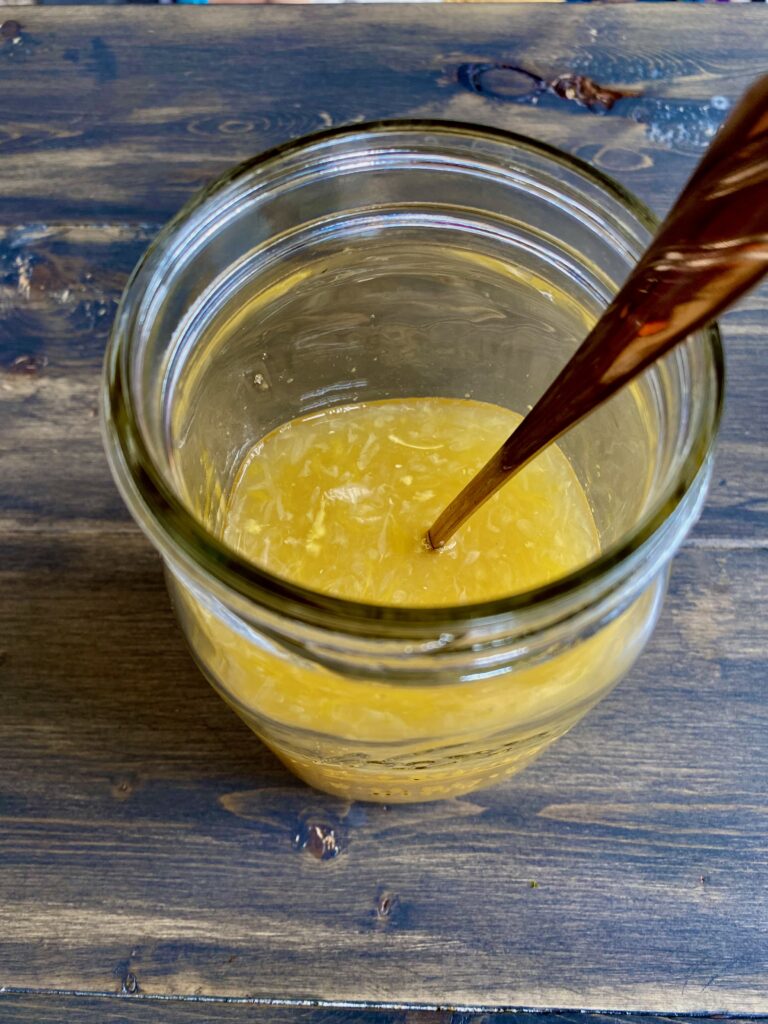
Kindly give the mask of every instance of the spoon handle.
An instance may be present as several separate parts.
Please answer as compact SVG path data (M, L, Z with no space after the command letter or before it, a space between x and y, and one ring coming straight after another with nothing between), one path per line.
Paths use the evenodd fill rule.
M597 324L551 385L508 439L435 521L427 536L432 548L442 547L460 525L509 479L541 451L649 365L737 299L768 271L768 79L766 75L750 88L714 140L645 253Z

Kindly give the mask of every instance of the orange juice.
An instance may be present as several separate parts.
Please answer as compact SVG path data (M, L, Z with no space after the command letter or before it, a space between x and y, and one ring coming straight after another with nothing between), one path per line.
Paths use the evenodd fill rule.
M258 443L244 461L231 492L225 516L224 539L243 556L271 572L306 587L351 600L384 605L417 606L453 605L487 601L541 586L581 566L599 553L599 540L589 503L567 458L553 445L480 509L442 551L432 551L424 544L425 532L449 501L515 428L521 416L491 404L462 400L420 398L336 407L286 423Z
M268 434L243 460L224 507L223 538L239 553L273 574L319 591L380 606L443 606L490 600L550 582L589 561L599 550L598 535L586 496L568 460L556 446L550 447L477 512L444 549L436 552L425 547L425 531L448 500L519 422L518 414L481 402L419 398L332 408L288 423ZM572 725L626 671L647 639L663 587L663 580L595 633L570 644L556 640L541 652L525 643L517 652L459 657L440 670L406 669L355 653L350 659L316 644L293 650L170 580L177 606L202 669L238 713L296 774L318 788L346 797L395 802L442 798L495 782L521 768Z

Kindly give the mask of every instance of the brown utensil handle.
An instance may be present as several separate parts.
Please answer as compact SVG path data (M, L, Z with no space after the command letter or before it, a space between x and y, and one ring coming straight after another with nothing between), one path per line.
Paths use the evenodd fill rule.
M768 79L767 75L751 87L715 139L640 261L592 331L518 428L438 518L427 536L432 547L441 547L458 527L512 476L541 451L669 349L709 321L759 280L768 271Z

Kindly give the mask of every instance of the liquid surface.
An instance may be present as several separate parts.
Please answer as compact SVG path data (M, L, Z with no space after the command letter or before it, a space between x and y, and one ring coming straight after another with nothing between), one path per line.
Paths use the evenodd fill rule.
M589 504L568 460L556 446L551 446L487 502L440 552L430 551L424 543L425 533L436 517L521 421L518 414L491 404L456 399L420 398L336 407L289 422L268 435L252 449L239 470L228 501L223 538L243 556L272 573L309 588L361 602L403 606L433 606L480 602L541 586L580 567L599 553L599 539Z

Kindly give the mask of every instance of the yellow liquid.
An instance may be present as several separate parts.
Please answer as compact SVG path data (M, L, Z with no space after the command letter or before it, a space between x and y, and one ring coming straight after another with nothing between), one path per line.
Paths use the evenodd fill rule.
M515 428L522 417L498 406L471 401L420 397L339 407L289 422L263 439L245 460L231 492L223 536L241 555L271 572L309 588L360 602L402 606L436 606L481 602L531 589L563 576L592 559L599 552L599 539L589 504L568 460L555 445L546 450L480 509L441 552L428 551L423 538L437 516Z
M496 406L460 400L416 399L336 408L286 424L263 439L243 462L225 505L224 538L246 558L298 584L359 601L407 606L436 606L488 600L544 584L584 564L599 552L598 536L587 498L563 452L553 446L511 481L458 532L447 548L437 553L424 548L424 532L449 500L513 429L520 417ZM571 626L543 642L535 635L521 642L516 657L493 649L455 661L448 655L418 660L419 670L382 668L375 655L361 670L344 636L331 640L330 653L316 642L285 644L251 628L191 588L171 579L171 588L198 662L225 698L287 766L311 785L343 797L390 802L439 799L491 784L519 770L577 721L623 675L642 649L660 606L665 579L659 578L618 617L609 616L597 631Z

